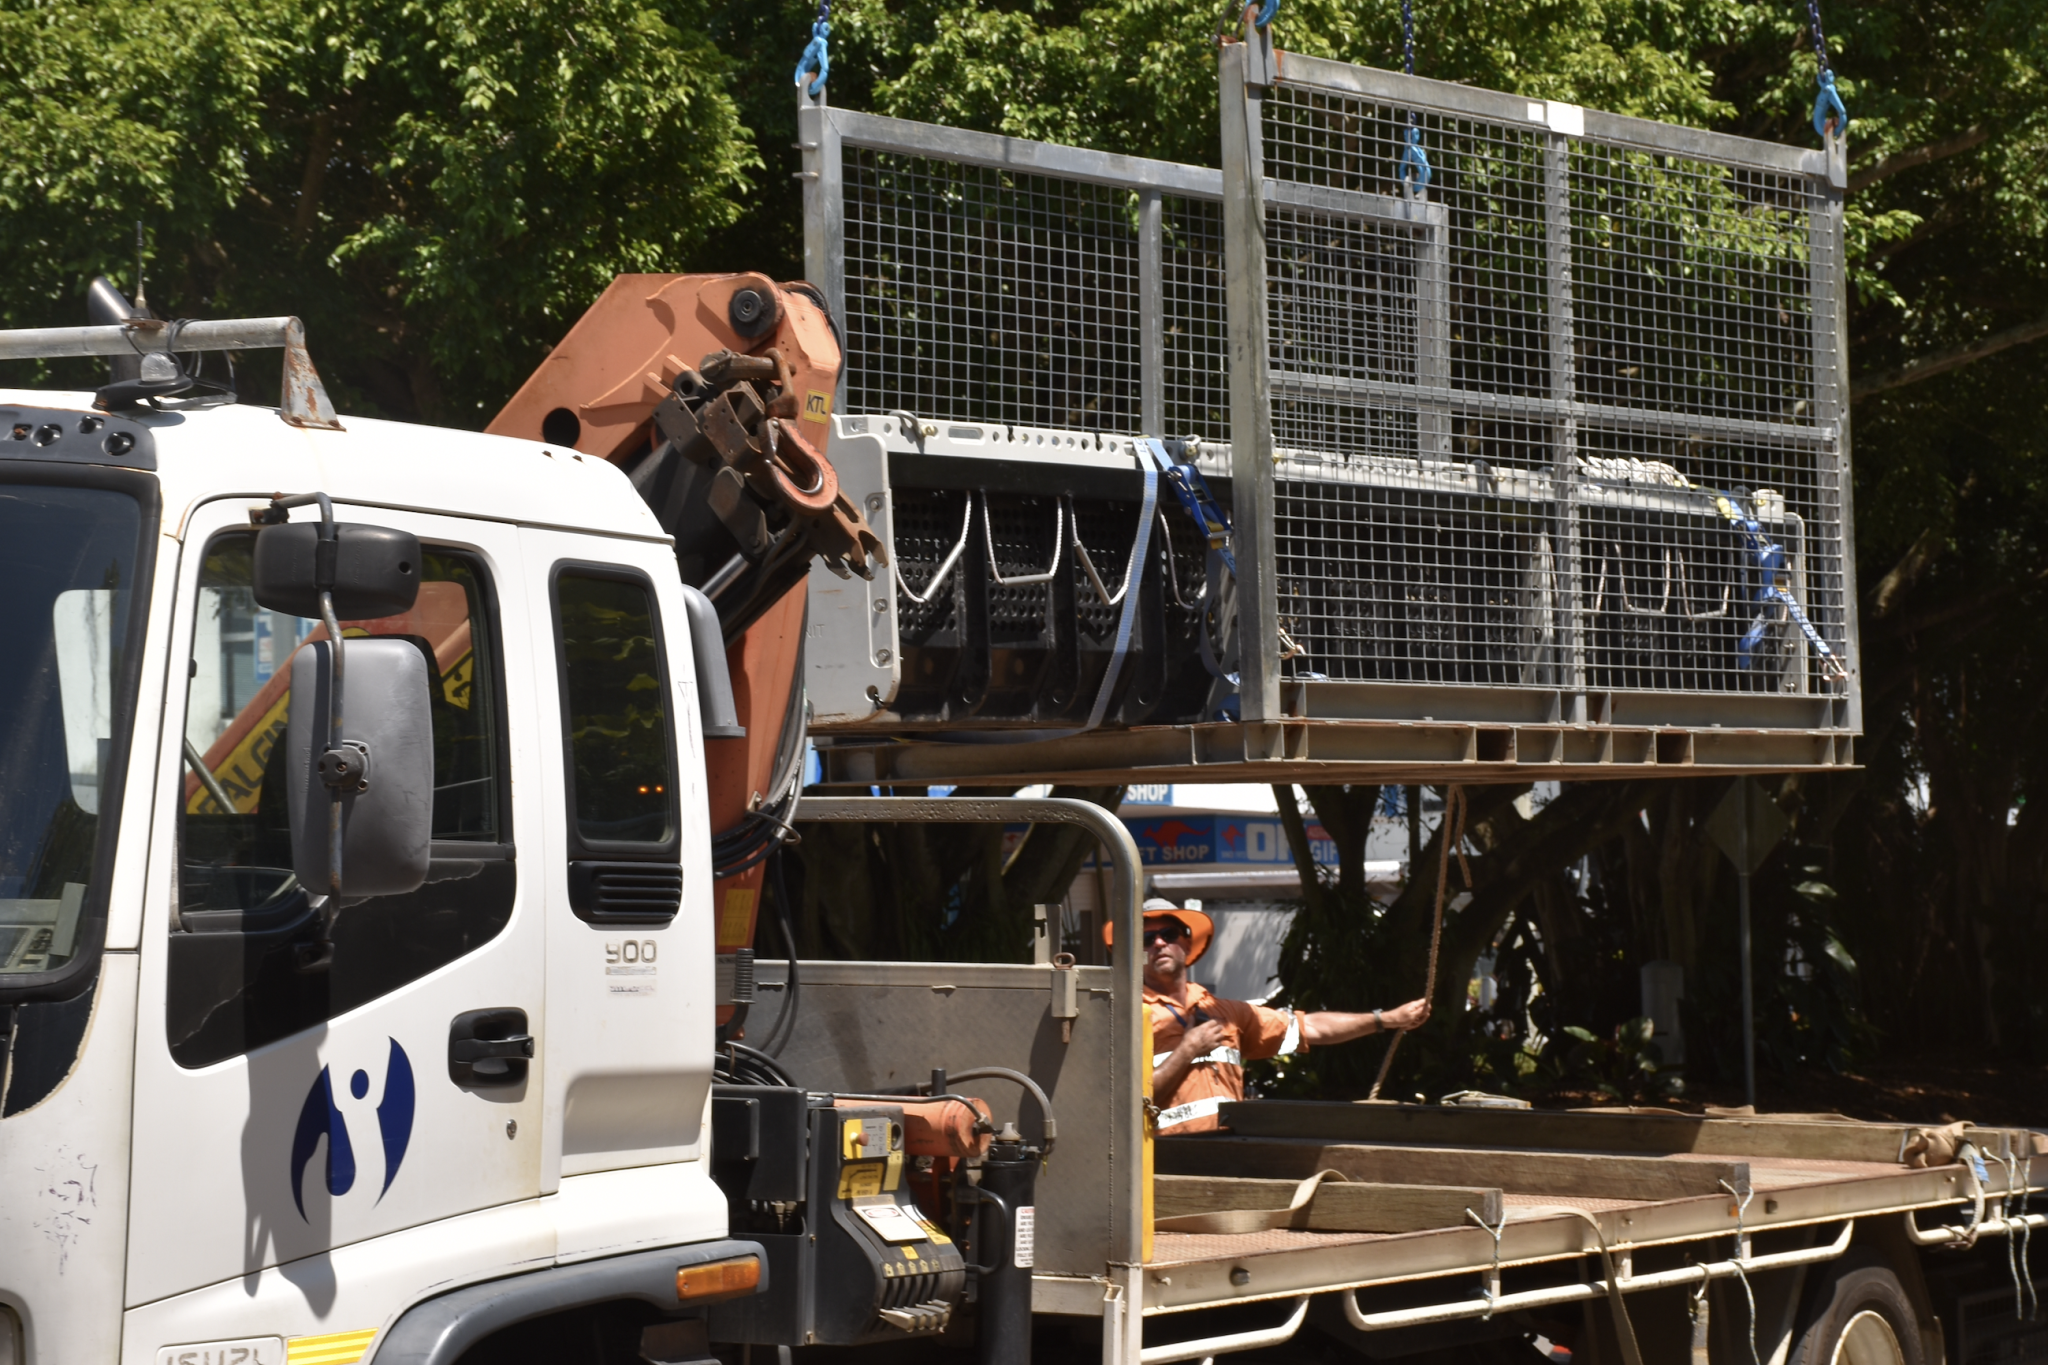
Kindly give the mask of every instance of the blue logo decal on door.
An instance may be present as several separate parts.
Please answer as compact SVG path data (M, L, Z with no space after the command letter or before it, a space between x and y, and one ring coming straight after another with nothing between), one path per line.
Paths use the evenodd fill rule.
M303 1195L305 1173L324 1135L327 1140L324 1178L329 1196L345 1196L354 1186L358 1166L345 1117L336 1101L331 1070L324 1066L305 1097L294 1136L290 1160L292 1194L303 1220L306 1216ZM392 1038L390 1044L382 1095L375 1111L384 1161L384 1181L378 1195L379 1202L397 1175L409 1145L415 1109L416 1093L413 1069L403 1048ZM370 1092L370 1075L360 1068L349 1077L348 1092L355 1100L364 1100Z

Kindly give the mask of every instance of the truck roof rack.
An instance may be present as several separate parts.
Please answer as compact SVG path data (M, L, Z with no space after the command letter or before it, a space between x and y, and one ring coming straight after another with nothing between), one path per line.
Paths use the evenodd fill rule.
M0 359L50 359L89 356L120 356L270 349L285 351L278 414L286 423L303 428L339 431L342 427L306 348L303 324L297 317L266 318L172 321L136 318L114 325L32 329L0 330Z

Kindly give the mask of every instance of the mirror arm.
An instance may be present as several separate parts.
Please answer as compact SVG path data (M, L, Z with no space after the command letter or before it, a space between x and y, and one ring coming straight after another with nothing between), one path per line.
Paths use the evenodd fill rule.
M330 711L328 731L328 750L339 750L343 741L343 694L345 666L343 638L335 611L332 590L336 581L338 542L332 502L327 494L318 491L308 494L275 496L263 519L272 525L288 522L290 508L317 504L321 517L315 573L322 621L331 646ZM343 785L330 782L329 845L329 896L337 904L342 890L343 828ZM331 924L332 913L324 918Z
M334 609L332 591L323 588L320 594L322 620L331 642L332 676L330 691L329 749L339 749L342 744L344 657L343 641ZM330 877L330 894L338 900L342 887L343 829L343 787L337 784L330 787L329 839ZM331 540L323 540L323 545L332 544Z
M209 795L217 804L223 814L235 814L236 808L233 799L213 771L207 767L203 756L190 739L186 738L183 745L184 757Z

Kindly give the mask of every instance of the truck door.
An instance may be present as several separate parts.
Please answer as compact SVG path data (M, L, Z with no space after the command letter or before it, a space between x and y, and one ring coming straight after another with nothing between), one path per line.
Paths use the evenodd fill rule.
M714 1026L710 859L699 721L687 624L672 553L666 545L527 529L522 534L536 589L533 602L540 726L552 741L542 746L542 850L551 862L547 876L547 984L551 1058L547 1083L553 1168L564 1178L695 1158L707 1099ZM707 1179L694 1194L709 1202L695 1215L680 1188L663 1187L665 1235L675 1240L723 1231L723 1209Z
M521 867L540 830L513 798L512 776L531 767L533 670L521 664L534 651L515 527L337 505L341 519L397 526L419 535L425 556L418 604L404 616L343 624L343 633L404 637L428 656L435 757L432 872L416 893L344 901L323 935L323 904L293 877L282 767L291 654L325 632L316 623L257 608L249 590L253 540L246 499L202 506L184 544L166 749L161 758L138 1038L128 1303L132 1306L424 1223L539 1195L543 1049L533 1059L454 1061L457 1038L546 1037L539 893ZM323 1317L335 1294L331 1275L286 1269L279 1291ZM403 1281L405 1256L446 1256L394 1238L382 1264ZM460 1271L446 1262L420 1266L413 1284L432 1284ZM513 1261L534 1251L483 1241L476 1254Z

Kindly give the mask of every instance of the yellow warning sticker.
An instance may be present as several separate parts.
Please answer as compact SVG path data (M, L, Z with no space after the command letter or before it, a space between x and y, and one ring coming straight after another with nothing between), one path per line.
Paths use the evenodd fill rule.
M750 888L735 888L726 890L718 922L716 945L719 951L746 946L751 942L755 907L758 891Z
M815 390L807 391L806 401L802 415L803 420L828 425L832 406L832 397L830 393Z
M263 781L273 749L288 727L289 690L278 688L270 705L254 715L250 724L229 729L230 744L223 754L207 756L206 763L234 804L234 812L220 812L212 795L194 777L187 785L196 788L187 798L187 813L230 813L244 815L256 813Z
M837 1195L843 1199L849 1199L882 1194L883 1167L885 1163L881 1161L865 1161L847 1164L843 1169Z
M442 682L443 696L449 704L465 711L470 708L474 679L474 652L465 652L455 664L444 672Z

